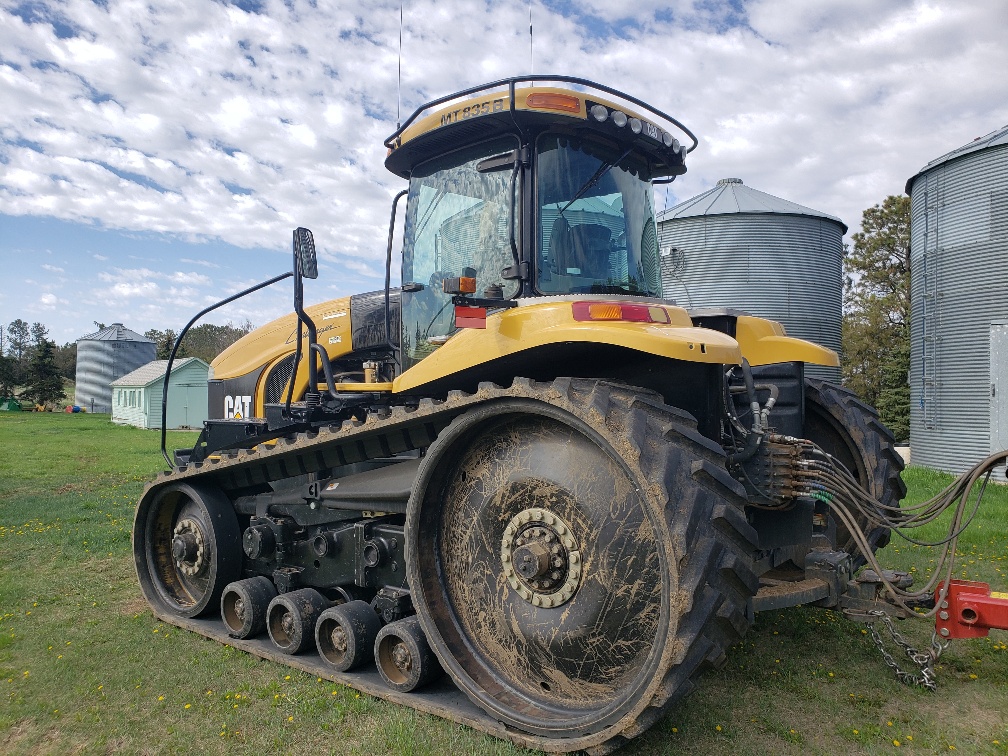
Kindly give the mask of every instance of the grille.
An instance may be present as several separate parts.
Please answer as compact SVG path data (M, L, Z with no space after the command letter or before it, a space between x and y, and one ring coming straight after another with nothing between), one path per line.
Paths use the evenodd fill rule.
M276 404L281 402L284 398L284 390L291 375L295 355L291 354L279 362L273 367L268 376L266 381L264 399L264 403L269 404Z

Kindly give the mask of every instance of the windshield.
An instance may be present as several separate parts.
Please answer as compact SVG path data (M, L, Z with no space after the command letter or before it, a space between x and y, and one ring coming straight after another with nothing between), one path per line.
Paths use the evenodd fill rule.
M481 172L476 167L483 160L515 150L518 146L517 140L505 137L446 155L419 166L411 177L405 220L402 279L402 348L403 370L408 368L430 353L455 331L452 297L442 291L443 279L465 276L477 278L477 297L493 295L487 289L500 286L504 297L514 296L517 284L502 279L501 272L513 264L509 231L511 165L506 165Z
M547 133L537 140L537 180L538 225L537 290L544 294L589 293L661 297L656 230L650 181L645 163L627 153L571 136Z

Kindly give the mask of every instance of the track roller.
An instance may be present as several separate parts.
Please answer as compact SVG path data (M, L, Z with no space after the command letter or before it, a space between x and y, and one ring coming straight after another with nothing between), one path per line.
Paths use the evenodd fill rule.
M231 637L245 639L260 635L266 628L266 615L270 603L278 594L272 581L263 575L230 583L225 589L221 598L221 615Z
M373 660L375 640L382 627L382 622L372 606L365 601L357 600L328 608L320 615L315 627L315 639L318 650L323 659L340 672L344 672Z
M267 608L267 630L272 641L283 653L296 654L310 647L313 641L315 623L320 614L328 607L330 602L316 590L311 588L304 588L274 597Z
M442 671L438 662L428 643L416 616L411 616L385 626L379 632L375 641L374 654L379 672L386 683L399 692L409 692L421 687L435 678Z

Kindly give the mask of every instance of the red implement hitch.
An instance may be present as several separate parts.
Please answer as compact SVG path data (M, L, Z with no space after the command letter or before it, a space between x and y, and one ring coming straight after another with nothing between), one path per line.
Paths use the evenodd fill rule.
M950 580L948 591L943 603L941 597L944 582L938 585L935 595L936 602L941 604L936 617L936 631L942 639L986 637L990 629L1008 630L1008 593L992 593L989 585L985 583L961 580Z

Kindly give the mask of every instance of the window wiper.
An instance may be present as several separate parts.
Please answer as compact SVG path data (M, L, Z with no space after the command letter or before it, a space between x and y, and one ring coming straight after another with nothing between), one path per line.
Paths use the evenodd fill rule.
M634 149L630 147L621 156L614 161L601 164L595 172L578 190L573 197L559 212L559 216L563 216L564 212L576 201L582 197L587 191L595 185L615 166L625 158Z

